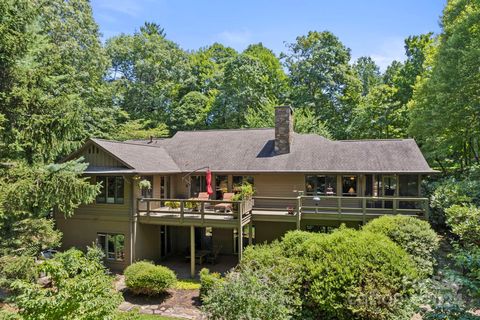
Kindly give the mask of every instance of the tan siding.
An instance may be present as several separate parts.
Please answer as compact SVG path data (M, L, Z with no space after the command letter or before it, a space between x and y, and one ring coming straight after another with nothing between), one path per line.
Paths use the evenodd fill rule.
M298 195L294 190L304 190L305 178L304 174L258 174L254 176L254 185L256 192L256 196L281 197L294 197Z
M135 244L135 260L138 261L143 260L147 260L156 262L160 260L160 226L155 225L137 224L137 234Z
M233 241L233 229L213 228L212 231L212 238L213 246L221 246L221 248L220 252L223 254L232 254L233 252L233 248L234 244Z
M255 243L260 244L265 242L269 243L277 239L281 239L285 233L291 230L296 230L296 223L280 222L274 222L276 223L268 222L255 222L254 226L255 228Z
M122 270L129 264L130 250L130 232L129 223L127 219L117 221L103 217L99 217L91 219L87 219L84 217L74 217L65 219L63 216L57 216L56 223L58 229L63 233L61 250L65 250L74 247L84 251L87 246L92 246L96 241L97 233L111 233L124 234L125 238L125 262L120 262L106 261L106 265L113 270Z

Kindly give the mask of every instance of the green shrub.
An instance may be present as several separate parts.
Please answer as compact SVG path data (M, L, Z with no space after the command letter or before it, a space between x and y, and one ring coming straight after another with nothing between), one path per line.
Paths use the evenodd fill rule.
M272 279L271 275L257 270L246 269L239 272L231 272L227 274L225 280L218 284L207 295L203 297L203 311L208 315L208 319L223 319L227 320L234 319L251 319L274 320L290 319L292 316L292 311L289 307L291 297L284 292L282 285Z
M447 223L451 228L453 233L459 236L460 240L466 244L480 245L480 208L476 207L473 205L466 206L454 205L453 206L445 210Z
M330 234L313 234L308 235L304 232L288 232L281 243L290 248L291 259L298 261L303 267L303 272L299 275L303 280L304 307L313 313L315 318L328 318L349 319L353 318L370 319L384 319L392 316L402 307L402 298L407 297L417 277L416 269L408 254L401 248L384 235L365 231L356 231L351 229L341 228Z
M4 256L0 258L0 287L6 288L10 289L11 284L16 280L34 281L37 275L35 260L32 256Z
M397 215L395 216L383 216L373 220L366 224L363 229L371 232L384 234L401 247L408 253L416 264L420 274L426 276L432 274L435 260L433 256L434 252L438 249L439 240L437 235L428 222L413 217Z
M167 201L165 202L165 206L166 206L172 209L176 209L180 207L180 202L176 201Z
M122 295L114 290L112 277L108 276L101 260L102 252L97 248L89 248L87 254L75 249L71 249L63 253L58 253L53 259L45 261L37 266L39 272L47 274L51 280L53 288L44 288L31 281L19 280L15 281L13 285L18 294L12 299L19 309L22 319L76 319L80 320L95 319L111 319L116 312L118 306L122 300Z
M202 299L208 295L211 291L214 288L219 285L223 281L220 274L218 273L210 273L210 271L206 268L202 268L199 274L200 276L200 283L201 283L199 295L200 295L200 299Z
M156 295L164 292L176 282L176 276L173 271L166 267L162 266L158 266L146 261L143 261L134 263L126 268L124 272L126 285L134 294Z
M249 183L247 182L243 182L243 184L239 187L237 188L236 193L232 199L234 201L239 201L247 199L250 199L254 194L254 190L253 186Z

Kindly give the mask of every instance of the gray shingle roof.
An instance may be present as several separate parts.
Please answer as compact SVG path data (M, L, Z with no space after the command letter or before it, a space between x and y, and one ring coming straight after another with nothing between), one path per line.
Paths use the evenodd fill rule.
M143 173L157 173L155 172L168 173L179 172L180 170L169 154L164 148L157 146L152 146L144 144L139 144L124 142L112 141L100 139L92 139L90 140L123 162L136 172ZM95 168L90 168L92 172Z
M107 150L112 150L119 158L130 164L138 171L155 169L159 172L177 171L188 172L207 166L214 172L339 172L352 173L356 172L371 173L433 173L418 147L413 139L333 141L314 134L294 134L290 154L274 155L274 129L234 129L232 130L212 130L179 132L170 139L148 141L144 140L134 140L123 143L99 140ZM131 145L138 145L137 150Z

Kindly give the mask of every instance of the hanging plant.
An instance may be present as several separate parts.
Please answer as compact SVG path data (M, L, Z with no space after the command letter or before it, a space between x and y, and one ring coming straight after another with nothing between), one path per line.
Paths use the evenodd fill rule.
M138 183L139 188L143 190L145 189L150 190L152 189L151 182L149 180L143 179L144 180L140 180Z

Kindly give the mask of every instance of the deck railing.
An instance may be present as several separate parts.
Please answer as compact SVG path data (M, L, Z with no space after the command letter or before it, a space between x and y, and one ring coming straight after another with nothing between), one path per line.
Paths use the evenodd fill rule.
M255 212L267 211L272 212L288 212L293 215L312 214L325 216L338 215L361 215L366 217L374 215L395 214L413 215L428 219L429 207L429 199L420 197L394 197L390 196L378 197L364 197L360 196L356 197L346 196L299 196L297 197L254 197L254 208Z
M178 199L144 198L137 198L137 214L141 216L154 216L166 218L176 218L183 222L186 219L198 219L203 222L209 219L217 219L243 221L248 220L252 209L252 200L233 201L219 200Z

